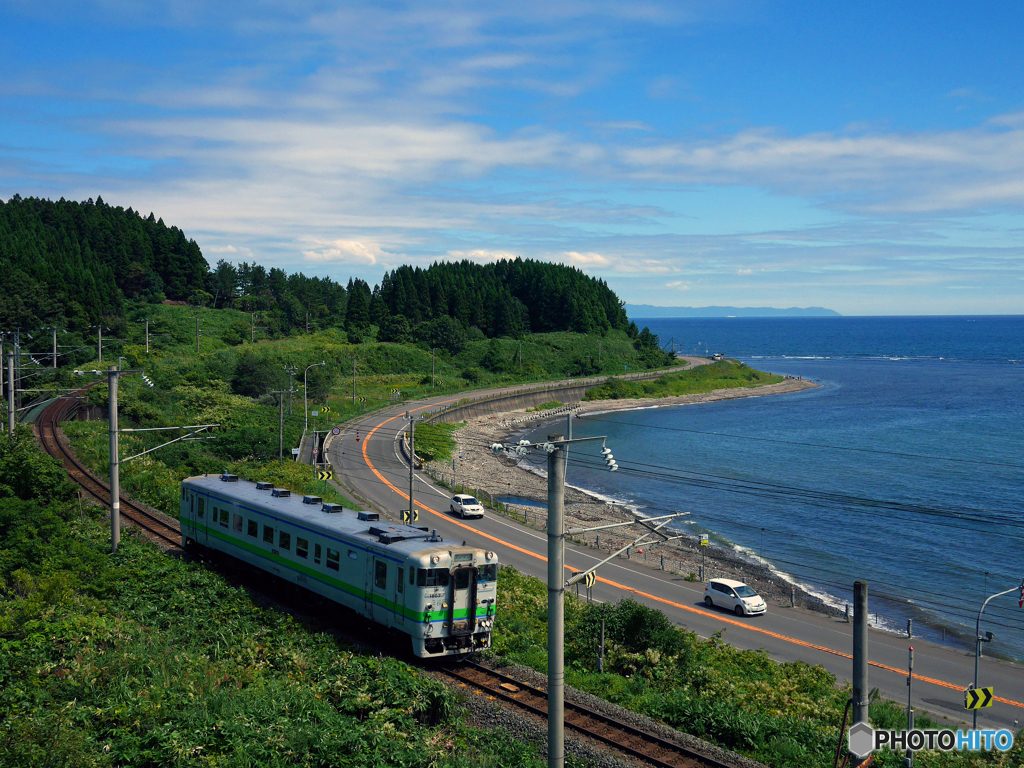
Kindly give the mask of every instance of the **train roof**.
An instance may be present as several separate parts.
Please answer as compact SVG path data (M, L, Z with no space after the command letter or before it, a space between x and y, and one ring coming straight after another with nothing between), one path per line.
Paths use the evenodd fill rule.
M427 528L379 520L377 513L365 512L344 508L339 511L324 511L329 506L337 509L338 505L325 505L316 497L299 494L274 495L274 491L286 490L274 488L271 483L259 483L242 479L232 475L208 474L186 478L182 481L184 485L283 519L329 534L339 534L356 538L368 545L374 545L396 554L422 553L429 549L447 550L464 547L463 543L435 535ZM308 499L318 499L311 504Z

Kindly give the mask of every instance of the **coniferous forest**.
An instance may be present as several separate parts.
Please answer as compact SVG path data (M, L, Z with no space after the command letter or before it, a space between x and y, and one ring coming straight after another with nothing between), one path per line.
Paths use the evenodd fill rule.
M425 341L436 346L457 347L464 337L521 337L526 334L561 331L601 334L620 329L639 341L647 340L627 318L621 302L607 284L572 267L522 259L483 264L468 261L435 263L428 268L403 266L384 275L379 287L351 277L347 284L244 262L237 265L221 260L211 269L196 242L155 216L105 204L102 198L81 202L15 197L0 206L0 328L30 330L53 326L76 331L123 317L126 301L148 303L171 301L218 309L228 307L260 314L261 322L272 336L330 328L344 329L355 342L368 336L373 326L377 341L408 342Z

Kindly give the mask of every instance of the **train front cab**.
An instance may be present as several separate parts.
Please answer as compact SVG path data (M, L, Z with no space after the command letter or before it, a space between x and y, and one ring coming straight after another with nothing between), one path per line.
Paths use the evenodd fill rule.
M422 633L413 633L414 652L421 657L429 657L466 654L490 647L496 607L496 586L497 564L492 553L479 552L480 558L475 558L462 553L455 554L455 558L467 557L464 561L457 561L449 567L431 562L434 567L413 568L410 577L411 586L419 596L423 608ZM487 559L493 562L477 563L478 559Z

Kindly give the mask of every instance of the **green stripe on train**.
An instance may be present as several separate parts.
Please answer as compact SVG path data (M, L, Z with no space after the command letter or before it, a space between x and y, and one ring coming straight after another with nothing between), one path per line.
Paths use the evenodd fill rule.
M320 580L365 602L368 598L365 590L307 566L284 558L260 547L254 545L245 539L239 539L229 535L217 528L211 528L203 524L195 524L186 517L179 515L179 522L220 540L266 558L286 568ZM423 623L447 620L447 610L433 611L428 614L401 606L381 595L370 592L370 602L383 608L393 611L414 622ZM468 619L468 609L460 609L455 612L455 620Z

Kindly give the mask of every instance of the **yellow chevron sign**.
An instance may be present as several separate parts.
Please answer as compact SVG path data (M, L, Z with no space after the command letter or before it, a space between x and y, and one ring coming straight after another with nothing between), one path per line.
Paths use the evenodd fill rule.
M993 687L986 687L988 688L970 689L965 690L964 705L966 710L975 710L992 706L993 698Z
M591 589L596 583L596 571L592 571L584 577L584 582L587 589Z
M402 512L402 521L405 523L412 523L418 521L418 510L414 509L413 510L403 509Z
M316 473L316 479L325 481L333 479L333 470L317 470Z

